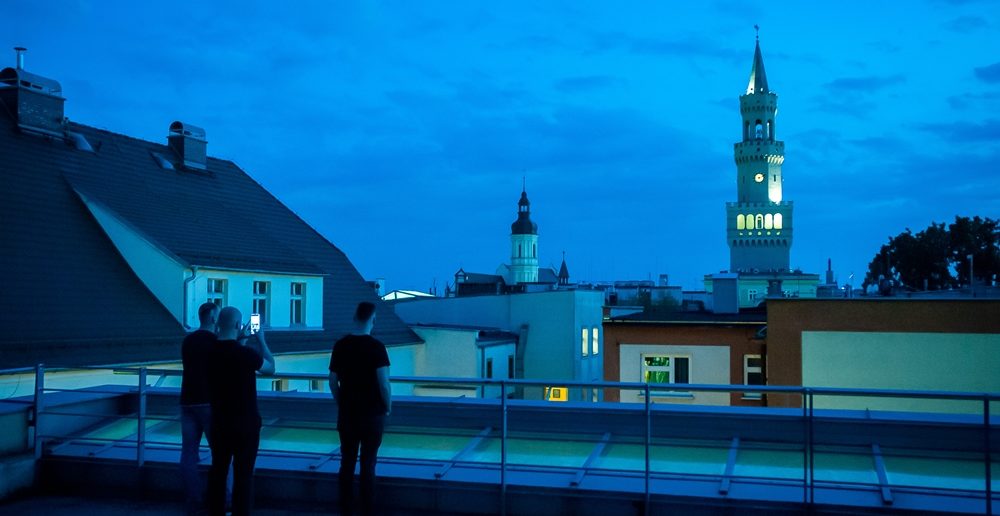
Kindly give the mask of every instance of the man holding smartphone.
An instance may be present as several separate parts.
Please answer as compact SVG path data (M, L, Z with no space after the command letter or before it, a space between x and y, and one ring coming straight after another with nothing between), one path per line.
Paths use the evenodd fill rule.
M251 336L246 335L251 324L242 325L242 313L234 307L226 307L219 313L218 328L218 339L210 359L210 396L212 411L213 437L211 441L212 463L209 473L208 505L210 514L225 515L225 485L230 463L233 469L232 515L249 514L253 495L252 477L260 439L261 418L257 407L256 373L274 374L275 362L262 330Z
M359 448L361 458L360 477L361 514L374 514L374 484L377 453L382 441L385 419L391 413L391 391L389 379L389 360L385 345L371 336L375 318L375 305L369 302L361 302L357 307L354 318L357 328L353 333L344 337L335 343L331 355L329 381L331 392L338 405L337 427L341 445L341 464L339 472L339 500L342 514L352 514L354 469L358 459Z

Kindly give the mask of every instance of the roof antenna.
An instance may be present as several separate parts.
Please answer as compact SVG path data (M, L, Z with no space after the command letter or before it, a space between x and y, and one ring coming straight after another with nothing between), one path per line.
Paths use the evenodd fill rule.
M24 66L24 58L23 54L28 50L24 47L17 46L19 47L14 47L16 54L16 70L23 70Z
M522 178L522 192L526 192L526 176L523 175Z
M755 24L754 26L755 32L755 38L759 43L759 25Z

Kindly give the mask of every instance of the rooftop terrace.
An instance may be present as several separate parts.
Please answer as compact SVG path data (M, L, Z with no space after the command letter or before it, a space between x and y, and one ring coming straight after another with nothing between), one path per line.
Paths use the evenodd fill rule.
M989 415L1000 406L1000 396L989 394L760 387L768 395L798 396L800 408L712 407L655 403L551 402L517 399L544 384L535 381L444 378L394 378L394 382L480 386L499 395L496 399L397 397L381 451L378 469L381 504L391 513L534 514L657 514L671 512L710 514L726 512L799 514L805 506L818 513L950 512L955 513L991 513L997 501L997 418ZM2 455L32 462L35 493L62 496L133 493L139 500L179 499L181 490L176 473L180 443L177 388L157 387L158 379L179 374L176 370L119 369L115 371L136 382L131 385L99 385L64 390L45 388L45 370L38 369L35 395L0 402L0 421L11 430L3 439ZM334 506L339 448L334 401L322 393L261 392L260 405L264 419L256 485L258 505L266 508L317 510ZM951 404L941 412L906 412L817 409L817 400L845 397L928 398ZM572 388L646 390L647 384L608 383L560 384ZM747 391L747 386L680 386L689 391ZM292 379L326 379L319 375L277 374ZM204 468L210 455L205 447L202 458Z

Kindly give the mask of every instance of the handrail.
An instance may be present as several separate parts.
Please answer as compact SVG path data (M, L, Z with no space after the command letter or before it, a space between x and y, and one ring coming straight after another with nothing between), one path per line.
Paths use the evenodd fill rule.
M657 384L654 389L662 391L721 392L750 392L806 395L809 391L815 396L849 396L899 398L965 400L979 402L985 400L1000 401L1000 392L935 391L928 390L879 389L766 385L724 384ZM390 381L402 383L461 384L491 386L557 386L571 388L613 388L627 390L644 390L647 384L642 382L599 381L589 382L554 379L493 379L469 377L391 376ZM45 366L46 373L78 369L83 370L109 370L115 373L138 374L145 369L147 376L183 376L183 369L172 369L137 367L102 367L92 366L70 367L53 367ZM329 376L325 373L277 372L265 377L310 380L325 380ZM0 375L22 372L23 368L15 370L0 370Z

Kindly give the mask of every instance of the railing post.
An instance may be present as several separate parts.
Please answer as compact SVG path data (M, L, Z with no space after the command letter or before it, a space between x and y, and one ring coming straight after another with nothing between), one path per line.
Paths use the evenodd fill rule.
M810 389L804 388L802 391L802 410L803 432L803 470L802 474L803 484L803 504L808 506L809 500L809 472L810 468L809 461L809 455L811 432L811 423L809 409L809 397L811 393Z
M983 411L984 417L985 474L986 515L993 515L992 498L992 454L991 431L990 408L990 397L987 393L984 397Z
M36 460L41 458L43 450L43 441L41 431L41 415L44 409L44 370L44 364L38 363L35 368L34 411L33 417L34 429L34 455Z
M500 515L507 515L507 492L506 469L507 456L506 451L507 446L508 428L507 399L505 395L501 395L501 410L502 414L501 427L501 452L500 463L501 496ZM500 380L501 391L505 392L506 381Z
M650 388L647 382L644 388L645 410L644 408L645 422L645 451L644 484L644 495L643 514L647 516L650 514L650 458L651 436L651 409Z
M137 466L142 467L144 464L144 455L146 408L146 394L147 372L146 367L141 367L138 376L138 394L137 433L136 454Z
M812 505L815 501L814 498L814 480L815 476L814 459L815 458L814 451L815 430L814 419L814 395L811 389L807 390L808 414L808 428L809 432L808 439L808 503Z

